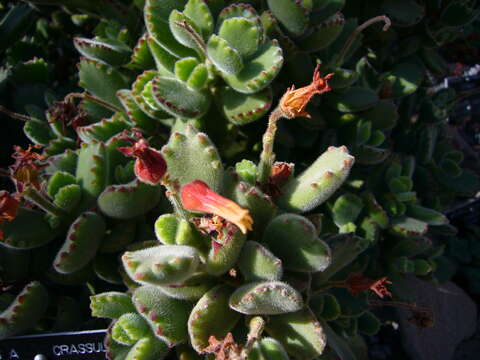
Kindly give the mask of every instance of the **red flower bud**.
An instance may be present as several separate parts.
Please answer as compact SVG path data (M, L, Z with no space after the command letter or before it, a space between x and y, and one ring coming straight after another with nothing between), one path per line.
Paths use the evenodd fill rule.
M157 150L148 146L148 142L144 139L140 139L130 147L122 147L118 148L125 156L136 157L134 168L135 175L142 182L152 185L157 185L165 174L167 169L167 164L160 152Z
M181 194L182 203L185 209L195 211L217 215L236 225L245 234L248 230L252 230L253 219L251 217L248 210L242 208L234 202L221 196L210 189L207 184L200 180L196 180L182 187Z

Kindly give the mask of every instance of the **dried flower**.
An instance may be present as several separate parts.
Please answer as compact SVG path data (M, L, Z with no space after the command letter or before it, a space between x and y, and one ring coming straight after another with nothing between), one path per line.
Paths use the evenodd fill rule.
M319 63L315 69L311 84L307 86L297 89L293 86L287 90L280 100L279 105L284 117L288 118L301 117L309 117L311 116L304 110L312 97L316 94L320 94L332 90L328 84L328 80L333 76L333 73L327 74L323 79L320 75L320 66Z
M209 341L209 345L203 349L203 353L214 354L216 360L235 360L240 359L241 351L241 346L236 343L231 333L228 333L225 338L221 341L217 340L215 336L210 336Z
M44 162L45 157L39 153L33 152L33 148L40 148L40 146L32 146L30 144L27 150L22 149L20 146L14 146L14 153L12 156L15 160L14 164L9 167L11 177L19 193L23 192L26 186L31 185L40 190L40 171L43 167L47 166Z
M82 109L76 106L72 100L65 100L63 101L55 101L52 105L47 111L49 118L49 123L59 122L62 126L64 133L67 126L72 126L75 131L77 127L82 126L89 124L88 114Z
M388 281L387 277L383 277L377 280L374 280L363 277L363 275L358 273L354 273L349 275L349 276L345 282L345 286L355 297L360 291L370 290L374 292L381 298L385 296L391 297L392 295L385 286L388 284L392 284L392 282Z
M11 221L16 217L19 205L19 201L18 197L12 195L6 191L2 190L0 193L0 225L7 221ZM0 228L0 240L4 240L3 232Z
M202 212L217 215L236 225L244 233L252 229L253 220L249 214L248 210L242 208L234 202L221 196L210 189L207 184L200 180L196 180L182 187L181 192L182 205L188 210Z
M142 182L152 185L157 185L165 174L167 169L167 164L160 152L153 148L149 147L148 142L142 138L135 142L135 141L130 138L124 138L133 144L129 147L122 147L118 148L125 156L136 157L134 168L135 175Z
M294 165L293 163L279 162L275 162L272 166L270 175L267 182L263 184L259 184L262 190L267 194L273 197L279 197L282 193L280 188L289 179L293 172Z
M197 218L193 218L192 220L198 229L203 233L207 235L217 235L221 234L225 226L225 219L219 216L215 215L211 217L207 216Z

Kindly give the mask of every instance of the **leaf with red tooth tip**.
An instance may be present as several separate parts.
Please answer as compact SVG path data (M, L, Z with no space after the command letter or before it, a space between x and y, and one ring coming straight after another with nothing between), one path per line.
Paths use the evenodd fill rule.
M90 60L83 57L78 65L79 69L79 84L89 92L112 105L120 107L121 105L119 101L116 97L116 93L119 89L128 88L129 82L119 71L109 66L94 60Z
M266 325L266 332L282 344L288 353L298 359L306 360L310 360L315 358L322 354L326 344L327 340L321 325L315 317L307 310L302 310L297 312L273 316L269 317L269 320Z
M122 257L123 265L128 275L135 281L142 284L161 285L177 284L187 280L196 270L200 262L199 255L196 249L190 246L170 245L160 245L162 246L151 247L146 249L130 252L126 252Z
M11 221L7 221L0 225L0 229L3 233L3 239L0 238L0 244L8 248L19 249L23 249L23 250L36 248L45 245L54 239L57 234L51 227L45 218L45 214L42 212L25 208L20 208L17 213L16 217Z
M139 339L131 349L125 358L125 360L135 360L139 359L146 360L161 360L169 353L169 348L165 342L160 339L150 336Z
M0 340L10 337L35 326L37 321L43 316L47 308L48 302L48 293L46 289L41 283L35 281L27 284L24 288L7 309L0 313Z
M83 188L82 203L88 208L96 199L108 184L109 182L109 175L107 165L107 157L105 144L103 142L93 141L87 144L82 144L79 154L76 175L77 183Z
M226 285L218 285L207 292L197 303L191 312L188 321L188 332L190 337L190 341L194 349L200 354L209 344L209 340L210 336L214 336L218 338L222 338L226 336L228 332L232 329L240 318L240 314L229 308L228 301L233 289Z
M58 252L53 265L56 271L63 274L69 274L81 269L91 261L96 253L101 241L105 235L106 225L103 217L93 212L85 212L78 217L72 224L67 234L67 237L65 242Z
M166 295L156 286L146 285L135 290L132 299L137 310L147 321L156 337L164 341L171 347L181 342L186 341L188 337L187 326L187 320L193 305L189 302L171 298Z
M246 281L275 280L280 280L283 274L282 261L274 255L266 248L257 242L253 241L247 241L243 248L238 262L238 266Z
M299 311L304 305L301 294L296 290L286 283L278 281L266 281L264 282L258 282L247 284L237 289L231 296L229 300L229 306L233 309L241 313L249 315L273 315Z
M349 174L354 162L354 157L348 154L348 149L344 146L340 147L329 147L327 151L320 156L315 162L302 173L296 177L292 177L281 189L283 194L278 199L278 204L283 208L289 211L298 212L305 212L313 209L328 199L343 183Z
M270 250L283 261L284 267L291 270L303 272L313 272L324 271L331 264L331 257L330 250L327 244L318 238L316 229L310 220L300 215L287 213L276 217L268 224L264 232L263 237L264 242L268 245Z
M205 269L207 273L218 276L224 274L234 266L239 256L246 237L236 226L231 225L223 229L222 242L212 241L212 246L207 257Z
M117 219L130 219L146 213L156 206L162 197L162 191L160 187L148 185L137 180L133 180L131 183L120 185L113 185L108 187L102 192L98 198L98 205L101 211L108 216Z
M92 316L99 317L117 319L122 315L126 313L130 313L135 312L135 308L133 304L130 296L126 294L118 292L107 292L105 293L98 294L90 297L90 307L92 312Z
M122 344L127 345L133 345L139 340L144 337L148 336L150 333L150 329L148 323L141 316L136 313L126 313L119 317L117 321L113 324L112 329L112 338L116 341Z
M220 192L223 182L223 166L218 152L215 146L208 136L204 133L198 132L192 125L188 125L183 133L177 132L172 133L168 142L161 151L167 163L169 176L172 181L178 181L178 185L182 186L196 180L204 181L215 192Z
M304 33L308 26L310 9L304 5L302 1L292 0L268 0L267 2L270 10L282 25L290 32L296 36L300 36Z

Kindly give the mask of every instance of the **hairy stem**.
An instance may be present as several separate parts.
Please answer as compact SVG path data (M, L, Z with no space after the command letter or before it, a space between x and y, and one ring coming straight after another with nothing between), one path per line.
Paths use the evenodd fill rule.
M73 98L77 98L86 99L96 103L114 112L124 112L124 110L101 99L97 97L87 93L70 93L65 97L65 101L68 101Z
M382 30L386 31L391 27L391 22L389 18L385 15L381 15L370 19L365 22L356 28L349 37L344 45L336 62L336 67L340 67L343 63L346 55L350 49L358 35L364 30L371 25L378 22L384 22L385 24Z
M258 168L258 172L257 181L261 183L267 182L270 175L272 166L275 159L275 155L273 151L275 136L277 129L277 122L283 115L282 110L278 107L272 111L269 117L268 124L267 128L263 136L263 147Z
M247 336L247 342L244 347L241 353L240 360L246 360L252 349L255 343L260 337L264 329L265 325L265 320L259 316L255 316L250 320L249 325L249 332Z
M43 121L39 119L26 115L13 112L1 105L0 106L0 112L5 114L12 118L20 120L25 122L30 121L34 121L46 126L48 124Z
M23 197L32 202L45 211L51 213L52 215L59 216L64 214L64 211L55 205L49 200L38 190L32 186L27 186L21 194Z
M187 212L183 207L181 201L178 190L177 189L178 187L173 184L168 177L167 175L162 181L162 185L166 188L166 195L169 200L171 203L175 211L179 216L185 220L189 221L189 216Z

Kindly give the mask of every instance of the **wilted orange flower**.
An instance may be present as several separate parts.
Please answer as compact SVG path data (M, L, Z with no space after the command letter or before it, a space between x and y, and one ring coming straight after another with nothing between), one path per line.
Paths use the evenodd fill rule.
M202 212L217 215L236 225L244 234L249 230L252 230L253 220L249 214L249 211L240 207L239 205L232 201L219 195L209 188L207 184L200 180L196 180L182 187L181 192L181 197L184 208L188 210Z
M0 225L6 221L4 220L9 221L13 220L16 216L18 209L19 205L19 201L17 197L13 196L6 191L2 190L0 193ZM4 239L2 230L0 228L0 240Z
M350 292L355 296L361 291L370 290L374 292L381 298L385 296L391 297L392 295L388 290L385 285L393 283L389 281L388 282L387 277L383 277L377 280L374 280L363 277L363 275L358 273L354 273L349 275L349 276L345 282L345 285Z
M301 117L311 117L305 110L306 107L310 100L315 94L320 94L332 90L328 84L328 80L333 77L333 73L327 74L323 79L320 75L320 63L315 68L312 83L307 86L297 89L293 86L287 90L280 100L279 106L284 116L288 118Z
M152 185L157 185L165 174L167 169L167 164L160 152L157 150L148 146L148 142L142 138L136 142L126 137L125 140L130 141L133 145L129 147L122 147L118 148L125 156L136 157L134 168L135 175L142 182Z
M40 189L40 180L41 182L40 170L47 165L42 161L46 158L42 155L33 151L34 148L38 148L41 146L32 146L30 144L26 151L19 146L14 146L14 153L12 156L15 160L14 164L9 167L12 180L15 184L18 192L21 193L27 185L33 185L35 188Z
M240 359L241 351L242 347L236 343L231 333L228 333L225 338L221 341L217 340L215 336L210 336L209 341L209 346L203 349L203 353L215 355L215 360L233 360Z

